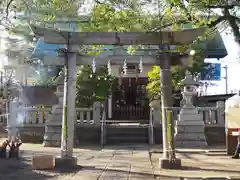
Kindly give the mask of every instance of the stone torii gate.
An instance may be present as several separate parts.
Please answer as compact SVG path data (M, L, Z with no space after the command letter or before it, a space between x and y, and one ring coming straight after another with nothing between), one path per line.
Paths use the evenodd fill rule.
M118 46L126 45L158 45L162 47L155 56L157 64L161 66L161 86L162 116L163 144L163 156L160 160L160 164L162 168L169 168L177 165L181 166L181 162L178 158L174 161L169 161L169 151L167 139L167 124L165 112L165 108L172 108L172 95L171 72L170 68L173 61L177 58L179 59L179 64L181 64L181 57L187 57L187 53L182 55L170 52L169 53L168 45L183 45L190 44L199 36L203 35L205 28L193 29L188 29L174 32L170 31L154 32L148 33L120 32L76 32L62 31L54 29L49 29L35 26L31 26L32 30L36 36L44 37L44 42L51 44L65 44L67 48L59 50L59 53L63 55L63 58L55 59L55 61L62 61L67 68L65 76L64 95L63 111L61 153L61 161L67 162L65 161L77 163L75 159L72 155L74 134L75 105L76 89L76 64L82 64L89 60L89 57L80 55L76 52L78 52L79 45L120 45ZM124 58L129 58L125 56L115 56L114 61L120 61ZM106 61L98 61L97 64L106 64ZM134 55L130 55L132 59Z

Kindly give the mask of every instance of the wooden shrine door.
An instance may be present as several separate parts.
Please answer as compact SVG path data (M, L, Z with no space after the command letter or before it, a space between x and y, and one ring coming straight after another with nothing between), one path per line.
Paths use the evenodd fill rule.
M145 123L149 121L149 102L146 95L146 90L145 88L147 84L147 78L122 78L120 79L116 79L113 92L112 101L112 118L113 120L124 121L132 121L136 122Z

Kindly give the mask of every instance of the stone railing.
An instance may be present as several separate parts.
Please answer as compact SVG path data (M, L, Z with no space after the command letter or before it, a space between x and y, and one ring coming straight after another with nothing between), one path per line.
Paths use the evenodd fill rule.
M206 126L224 126L225 124L224 109L223 109L220 107L197 107L198 110L200 115L201 115L202 119L205 123ZM148 123L153 125L153 126L162 124L161 123L161 110L159 109L151 109L150 112L150 123ZM179 107L174 107L170 110L173 111L174 117L176 118L176 122L178 120L178 116L181 110L181 108Z
M27 107L17 116L21 116L19 118L19 122L22 123L23 126L44 126L45 122L51 118L51 113L52 109L50 108L37 108Z
M44 126L44 125L46 121L47 120L51 118L51 108L40 108L27 107L19 109L19 110L16 122L18 125L19 126ZM3 114L1 115L0 116L0 123L3 125L7 125L7 120L8 114Z
M17 126L44 126L46 121L47 120L51 118L51 108L39 108L27 107L23 107L25 108L21 108L17 109L20 111L18 113L16 122ZM7 120L8 114L3 114L1 115L0 116L0 123L3 125L7 125Z
M2 125L6 125L7 124L7 120L8 114L1 114L0 117L0 124Z
M76 108L76 124L94 124L93 115L93 108Z
M198 109L203 121L204 121L206 126L224 126L225 124L225 120L224 113L223 113L221 108L215 107L199 107Z
M100 128L101 118L101 106L100 102L95 102L92 108L76 108L76 124L79 126L99 126Z
M24 127L33 126L44 126L47 121L51 121L53 115L52 112L54 111L53 108L38 108L28 107L24 107L18 110L18 118L17 123L18 121L19 126L26 126ZM79 126L99 126L100 128L101 116L101 109L100 104L96 103L90 108L76 108L76 125ZM6 125L7 125L7 116L7 114L0 115L0 123ZM61 119L60 121L59 125L61 125Z

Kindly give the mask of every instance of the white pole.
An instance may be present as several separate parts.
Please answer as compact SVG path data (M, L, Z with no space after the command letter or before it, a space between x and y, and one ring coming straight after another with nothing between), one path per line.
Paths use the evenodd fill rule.
M61 157L64 158L72 158L74 142L74 130L76 113L75 108L76 88L76 53L67 53L66 64L65 79L64 86L64 90L63 111L62 124L61 153Z

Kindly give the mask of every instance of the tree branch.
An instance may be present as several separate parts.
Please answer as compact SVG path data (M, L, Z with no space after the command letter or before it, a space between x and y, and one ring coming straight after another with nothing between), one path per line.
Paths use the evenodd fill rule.
M229 5L225 4L227 5L205 5L205 8L214 9L218 9L216 8L223 9L233 9L235 7L240 7L240 4L233 4Z
M208 25L209 28L213 28L214 27L221 22L225 20L227 20L226 16L220 16L214 21L213 21L209 24Z
M103 4L103 2L98 1L100 0L95 0L95 3L99 4Z
M233 18L234 18L236 22L240 24L240 18L234 16Z
M14 0L10 0L7 4L6 9L6 18L8 18L10 5L14 2Z
M173 22L163 25L161 25L150 30L152 31L156 32L154 31L159 31L165 28L171 27L172 25L177 24L185 24L190 22L187 20L178 20L180 21Z

